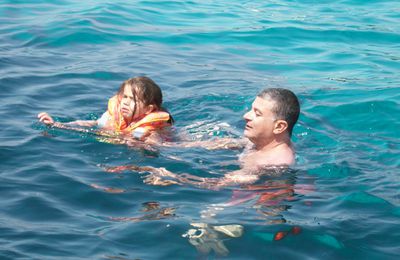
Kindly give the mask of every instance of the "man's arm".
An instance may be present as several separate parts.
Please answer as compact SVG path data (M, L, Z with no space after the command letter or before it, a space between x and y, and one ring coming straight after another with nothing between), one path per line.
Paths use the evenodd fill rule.
M171 183L174 184L188 184L196 187L214 190L217 190L224 187L242 185L247 184L251 184L257 181L260 178L254 174L249 174L241 170L234 171L224 175L224 176L219 178L213 177L201 177L190 174L185 173L181 174L176 174L169 171L164 168L160 168L146 167L147 171L151 173L150 175L146 176L144 181L146 184L157 185L161 181L163 177L171 178L178 183Z
M165 142L161 143L161 146L172 147L191 148L195 147L199 147L204 148L210 150L224 149L228 149L235 150L244 148L247 145L248 141L244 139L226 138L218 138L216 139L209 140L193 141L171 142Z
M144 177L144 183L154 185L166 186L168 185L177 184L179 185L188 184L196 187L214 190L217 190L223 187L241 185L247 184L251 184L257 181L259 177L255 174L251 174L242 170L233 171L227 174L220 178L205 177L201 177L190 174L184 173L179 175L172 172L162 167L161 168L157 168L149 166L144 166L128 165L130 166L114 167L109 167L105 169L108 172L118 172L128 170L136 171L140 173L147 173L145 172L151 173Z

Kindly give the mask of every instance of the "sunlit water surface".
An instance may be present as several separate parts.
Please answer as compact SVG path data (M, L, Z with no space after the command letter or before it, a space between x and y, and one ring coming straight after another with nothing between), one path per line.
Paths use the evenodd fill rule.
M307 1L285 0L262 1L150 1L3 0L0 4L0 156L0 259L170 259L219 258L214 249L224 243L229 259L395 259L400 255L400 177L399 107L400 99L400 5L398 1L373 0ZM237 160L240 151L208 151L201 148L162 148L156 153L100 141L94 136L47 128L35 122L37 113L45 110L61 121L96 118L105 110L108 98L114 94L123 80L138 75L148 75L163 88L165 105L176 118L174 133L195 140L224 136L239 137L244 126L242 116L249 108L257 92L265 87L284 87L293 90L301 99L302 112L293 137L299 160L293 171L284 176L272 176L263 180L272 190L250 192L235 186L216 191L192 187L188 185L163 187L144 184L141 175L133 171L109 173L104 168L131 164L164 167L178 174L189 173L206 177L217 177L239 168ZM215 239L209 239L210 252L202 255L183 235L192 228L191 223L208 223L209 227L233 224L243 226L243 234L236 239L215 231ZM284 234L283 239L277 240L276 234Z

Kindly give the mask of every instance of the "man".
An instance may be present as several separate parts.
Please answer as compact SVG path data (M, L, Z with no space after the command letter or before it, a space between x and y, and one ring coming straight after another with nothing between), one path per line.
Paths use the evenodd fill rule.
M253 183L258 180L263 169L268 168L279 169L286 168L295 163L295 152L291 142L291 137L293 128L298 119L300 111L300 107L299 102L295 94L289 90L280 88L271 88L263 90L259 93L252 104L251 110L246 113L243 117L246 122L244 133L246 148L240 160L242 169L225 174L222 178L204 178L188 174L175 174L163 168L131 166L128 168L140 172L148 172L152 173L145 178L145 183L156 185L163 185L187 183L197 186L214 189L224 186ZM235 140L225 138L206 142L185 143L181 145L188 147L196 145L201 145L208 149L227 148L231 148L243 144L243 140ZM173 180L165 180L165 177L172 179ZM164 144L170 147L171 144Z
M246 124L244 132L244 136L250 140L254 145L253 151L249 153L244 161L244 168L266 165L292 165L295 160L295 153L291 143L291 137L293 128L299 116L300 108L298 100L294 93L286 89L276 88L266 89L259 93L252 105L252 109L243 116L246 121Z

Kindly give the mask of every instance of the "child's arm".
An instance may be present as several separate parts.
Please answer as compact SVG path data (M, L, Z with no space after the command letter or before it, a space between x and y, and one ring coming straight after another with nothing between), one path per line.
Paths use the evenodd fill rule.
M96 120L78 120L70 122L66 123L62 123L65 125L70 126L78 126L89 127L93 127L98 125L98 121Z
M64 125L69 126L74 125L86 127L91 127L99 125L97 120L79 120L66 123L62 123L56 122L54 120L48 113L44 112L38 114L39 121L47 125L53 125L57 127L57 126Z

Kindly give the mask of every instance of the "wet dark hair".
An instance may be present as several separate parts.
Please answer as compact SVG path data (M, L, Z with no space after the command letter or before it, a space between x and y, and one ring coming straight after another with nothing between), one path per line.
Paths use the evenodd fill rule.
M139 100L143 102L145 106L154 105L157 111L164 111L170 114L170 118L169 123L173 123L174 121L170 113L166 109L162 107L163 98L161 89L153 80L147 77L143 76L138 76L140 77L131 78L123 82L118 90L117 95L121 97L123 95L125 87L130 87L136 104ZM136 105L135 107L134 114L136 113Z
M277 119L284 120L288 123L288 130L290 137L292 134L293 128L299 117L300 111L300 105L297 96L291 91L287 89L279 88L268 88L261 91L257 96L264 99L267 97L274 101L275 105L272 112L274 113Z

